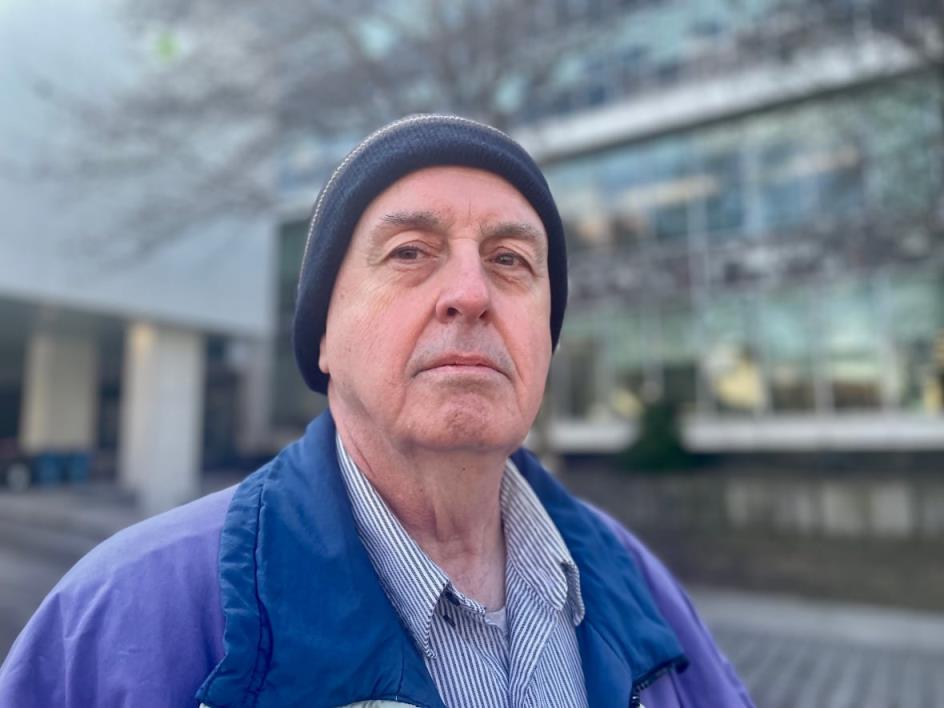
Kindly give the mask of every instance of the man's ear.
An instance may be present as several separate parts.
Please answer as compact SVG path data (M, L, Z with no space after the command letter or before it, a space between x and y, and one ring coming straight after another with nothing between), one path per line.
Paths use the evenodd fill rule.
M330 375L326 350L326 335L322 335L319 345L319 355L318 364L320 371L326 375Z

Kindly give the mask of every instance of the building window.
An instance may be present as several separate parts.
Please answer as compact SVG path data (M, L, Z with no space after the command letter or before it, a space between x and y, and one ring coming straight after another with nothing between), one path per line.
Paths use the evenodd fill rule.
M815 338L810 309L810 299L805 291L788 291L773 296L761 302L757 319L767 375L771 409L775 412L811 412L816 408L815 391Z
M608 363L612 373L612 379L606 393L606 404L609 410L623 418L636 418L647 402L659 395L661 386L657 361L658 349L658 323L655 312L645 310L617 313L608 319Z
M705 161L705 172L713 187L705 192L705 229L710 233L730 233L742 230L744 223L744 192L742 179L740 154L732 152L712 156Z
M554 359L553 383L554 407L557 416L567 419L591 419L597 408L597 390L596 381L598 373L600 348L595 338L576 335L567 337Z
M830 386L833 408L839 411L880 408L882 401L881 331L876 324L881 321L876 306L873 288L855 282L831 287L821 292L822 329L826 362L826 377Z
M694 411L697 402L698 350L697 325L692 310L688 307L669 306L660 311L660 340L659 358L662 368L662 394L665 399L677 405L682 412Z
M902 276L889 282L886 297L889 309L889 321L892 338L891 346L894 364L891 374L892 397L895 405L906 410L938 414L944 410L944 330L944 274L915 274L907 278Z
M278 302L273 380L272 421L275 426L297 430L301 429L326 407L325 398L310 391L301 378L296 365L292 340L292 330L298 274L304 250L308 226L307 222L291 222L282 226L279 233Z
M739 298L723 298L709 304L702 317L702 326L704 330L701 365L710 402L716 412L732 414L759 413L766 407L766 393L758 354L752 342L747 309Z
M863 143L871 173L872 202L881 205L880 217L925 215L932 209L940 194L942 182L941 166L942 132L940 110L943 100L939 82L921 77L911 80L901 81L869 96L868 100L862 102L860 110L868 132Z

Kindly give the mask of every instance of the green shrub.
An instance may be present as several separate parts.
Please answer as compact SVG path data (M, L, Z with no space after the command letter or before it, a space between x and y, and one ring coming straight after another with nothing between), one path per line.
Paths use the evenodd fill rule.
M632 470L655 471L681 470L692 467L695 461L694 456L685 448L681 434L678 407L669 402L658 401L649 404L645 407L638 421L639 432L635 440L623 455L624 468Z

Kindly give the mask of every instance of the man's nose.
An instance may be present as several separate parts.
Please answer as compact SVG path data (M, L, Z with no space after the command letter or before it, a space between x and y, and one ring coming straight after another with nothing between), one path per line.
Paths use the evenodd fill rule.
M436 307L436 317L444 322L459 318L470 323L488 318L491 302L491 294L489 277L477 248L473 248L457 248L450 255L446 266L441 272L442 283Z

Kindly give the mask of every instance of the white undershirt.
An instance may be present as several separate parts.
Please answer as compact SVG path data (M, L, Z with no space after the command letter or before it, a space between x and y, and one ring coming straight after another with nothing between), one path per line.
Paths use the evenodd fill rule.
M504 606L502 608L492 611L486 611L485 616L487 622L492 625L500 629L506 636L508 632L507 624L506 609Z

